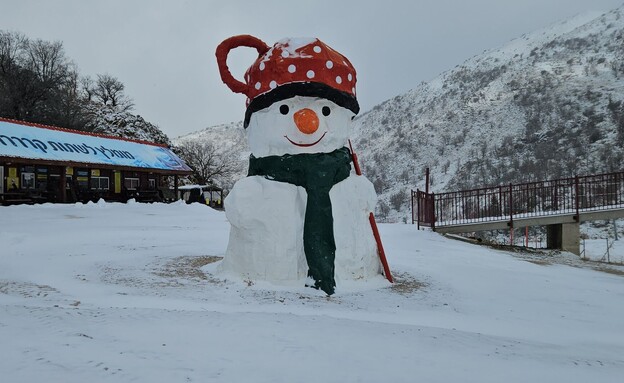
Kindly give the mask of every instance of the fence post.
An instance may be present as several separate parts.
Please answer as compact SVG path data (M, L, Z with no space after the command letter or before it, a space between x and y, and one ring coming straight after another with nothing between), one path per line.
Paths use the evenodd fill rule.
M417 226L417 230L421 229L420 228L420 200L419 202L420 192L418 188L416 192L417 205L416 218ZM414 222L414 198L413 189L412 192L412 225Z
M502 186L499 186L499 216L503 217L504 215L504 201L503 197Z
M513 245L514 237L513 239L514 234L513 229L514 231L513 218L513 201L512 192L513 188L512 187L512 183L509 183L509 209L510 220L508 224L510 228L510 245L514 246Z
M411 189L411 195L410 193L411 199L411 208L412 220L412 224L414 224L414 191L415 190Z
M580 222L579 207L579 178L577 174L575 177L575 197L576 213L575 218L574 216L576 222Z
M435 195L436 194L432 193L430 195L431 200L430 207L430 211L431 227L434 232L435 230Z
M481 211L481 207L479 195L479 189L476 189L476 205L477 205L476 209L477 215L477 219L480 220L482 213Z
M618 178L618 174L621 174L619 173L615 173L615 188L617 195L615 198L617 198L616 204L618 204L618 205L622 203L622 189L620 186L620 181ZM623 177L619 177L620 179Z
M553 192L554 190L553 197L553 211L555 211L559 210L558 199L558 180L555 180L554 183Z
M509 183L509 204L510 212L509 210L510 218L510 226L513 230L513 196L512 189L513 191L512 184L513 183Z

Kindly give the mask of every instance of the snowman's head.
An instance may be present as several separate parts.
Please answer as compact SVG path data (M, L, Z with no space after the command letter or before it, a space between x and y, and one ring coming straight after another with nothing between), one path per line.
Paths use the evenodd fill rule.
M294 97L278 101L267 107L251 114L247 130L248 139L252 154L257 157L276 155L308 153L328 153L347 145L352 119L356 113L325 98L302 96L294 96Z
M308 153L331 152L347 144L347 139L353 116L359 112L359 105L356 98L356 71L347 58L316 38L289 38L281 40L271 47L253 36L241 35L226 39L217 48L216 54L222 79L231 90L248 96L244 125L247 130L252 153L256 156ZM243 82L236 80L227 68L227 57L230 51L238 47L252 47L258 51L258 57L245 74Z

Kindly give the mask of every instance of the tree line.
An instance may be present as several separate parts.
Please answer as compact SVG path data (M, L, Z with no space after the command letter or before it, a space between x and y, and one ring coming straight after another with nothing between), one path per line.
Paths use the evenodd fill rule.
M98 74L95 78L81 75L75 63L66 56L62 43L58 41L51 42L39 39L30 39L21 33L0 30L0 117L45 124L86 131L92 131L99 125L95 121L104 109L119 113L128 112L133 109L133 102L125 93L125 85L116 78L108 74Z

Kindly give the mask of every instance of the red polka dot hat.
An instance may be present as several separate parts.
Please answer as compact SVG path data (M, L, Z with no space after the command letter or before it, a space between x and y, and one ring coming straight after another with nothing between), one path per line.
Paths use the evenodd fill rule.
M233 92L246 94L247 98L247 107L244 126L247 127L251 113L266 108L275 102L296 96L306 96L326 98L358 114L359 107L356 97L356 71L347 58L316 38L289 38L281 40L271 47L259 39L249 35L239 35L227 39L218 46L216 52L217 60L222 80ZM227 65L227 56L231 50L239 47L251 47L257 50L258 58L246 72L244 76L245 82L238 81L232 76Z

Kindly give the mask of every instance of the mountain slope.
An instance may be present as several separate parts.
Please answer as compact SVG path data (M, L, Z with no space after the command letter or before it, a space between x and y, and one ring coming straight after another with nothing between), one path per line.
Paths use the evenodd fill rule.
M388 221L407 220L409 216L409 189L424 188L425 167L431 167L432 191L438 191L558 177L620 169L624 152L624 7L596 17L592 15L578 17L512 41L503 47L476 56L433 80L377 106L357 119L354 143L360 154L365 174L373 180L380 197L377 214Z

